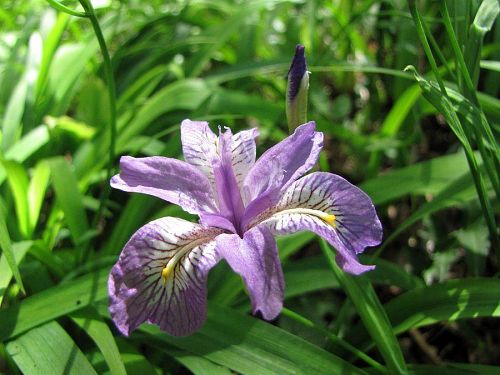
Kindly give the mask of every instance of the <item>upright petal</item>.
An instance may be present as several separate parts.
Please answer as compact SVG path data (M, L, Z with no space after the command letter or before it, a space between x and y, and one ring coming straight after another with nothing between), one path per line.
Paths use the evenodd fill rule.
M315 122L309 122L298 127L293 134L265 152L257 161L247 175L244 181L244 196L245 202L249 202L261 195L273 191L285 189L292 183L313 167L317 160L323 145L323 134L315 131Z
M201 327L206 318L207 291L206 284L208 271L220 260L215 248L215 238L223 231L212 228L207 228L178 218L166 217L151 222L139 229L131 238L125 246L118 261L112 269L108 282L110 301L110 311L112 318L120 332L127 336L143 322L157 324L164 331L177 336L188 335Z
M232 147L231 151L232 157L232 164L237 182L241 190L243 186L243 182L250 169L254 165L256 157L256 148L255 139L259 134L258 129L254 128L253 129L241 131L232 136Z
M213 166L213 160L218 158L218 138L209 127L208 122L202 121L192 121L188 119L181 122L181 139L184 158L187 162L196 167L206 175L210 182L214 185Z
M197 167L214 183L213 166L213 161L220 156L218 138L209 127L208 122L202 121L192 121L186 118L181 125L181 137L184 157L187 162ZM254 128L249 130L242 131L233 135L229 144L231 144L230 157L237 183L240 188L250 168L254 165L256 156L256 150L255 139L258 135L258 130Z
M265 226L257 226L246 232L242 240L238 235L224 234L217 237L217 251L228 263L233 270L241 275L247 287L251 300L254 313L260 311L264 319L271 320L275 318L281 311L283 304L284 279L275 241L270 231Z
M219 135L219 158L215 159L213 163L213 170L218 201L219 210L222 215L237 226L236 230L239 229L240 218L242 217L244 208L241 196L232 165L231 147L232 145L232 134L230 129L225 129L227 130Z
M341 177L330 173L315 172L296 181L286 190L275 207L264 212L258 217L254 218L250 225L265 225L275 234L288 234L303 230L310 230L324 238L338 250L337 261L345 271L355 274L359 274L374 268L373 266L366 266L359 263L356 254L360 253L368 246L374 246L380 244L382 237L382 228L374 207L369 197L358 188L351 184Z
M120 160L121 173L113 177L110 182L112 187L129 192L137 192L155 196L180 206L189 213L216 212L217 210L210 184L206 177L194 167L184 162L174 159L158 157L135 158L123 155Z

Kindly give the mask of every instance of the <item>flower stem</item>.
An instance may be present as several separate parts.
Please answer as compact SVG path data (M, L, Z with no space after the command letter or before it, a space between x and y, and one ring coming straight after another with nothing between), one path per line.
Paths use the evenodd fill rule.
M106 173L106 181L110 180L112 173L112 169L115 157L116 129L116 90L115 83L110 55L100 26L93 7L89 0L79 0L87 15L90 20L100 48L103 58L103 66L107 83L108 94L109 98L110 106L109 133L110 137L109 150L109 160ZM110 190L110 184L106 182L101 193L99 207L92 223L92 227L96 227L101 218L105 202L109 196Z

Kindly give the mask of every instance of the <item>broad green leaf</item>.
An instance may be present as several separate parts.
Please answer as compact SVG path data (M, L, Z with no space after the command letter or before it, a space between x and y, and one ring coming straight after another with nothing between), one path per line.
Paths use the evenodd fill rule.
M112 375L119 374L126 374L126 370L122 361L113 335L109 327L96 312L89 308L71 314L71 317L74 322L92 338L103 355L106 362Z
M68 162L63 157L56 157L47 161L50 168L54 188L58 202L65 216L65 220L68 226L72 236L73 242L78 245L82 237L88 230L88 223L82 200L82 197L78 187L78 183L74 174Z
M16 161L20 163L24 162L24 161L49 141L49 133L46 126L38 126L22 138L11 147L5 154L5 159L10 160ZM5 169L0 168L0 185L2 184L6 177Z
M314 234L310 232L299 232L294 234L286 236L280 236L276 238L277 245L279 250L280 259L284 262L286 262L288 258L294 254L298 251L303 248L315 238Z
M0 311L0 342L25 332L39 325L78 310L95 302L105 299L107 295L107 287L108 269L101 271L93 272L73 281L52 287L27 298L18 303Z
M173 345L226 367L242 374L293 374L300 373L323 374L363 374L364 372L338 357L300 338L269 324L227 308L215 306L210 306L208 319L204 326L191 336L179 338L166 335L154 326L146 325L141 327L140 331L148 333L148 339Z
M201 356L188 353L181 351L177 351L169 348L165 350L164 345L157 347L161 350L163 349L167 355L172 356L173 358L184 366L195 375L230 375L233 373L228 368L218 365L208 360Z
M467 278L453 280L428 286L419 287L399 295L386 304L384 308L392 324L394 334L400 334L414 328L442 322L449 322L461 319L466 319L482 317L500 317L500 302L498 298L500 291L500 280L488 278ZM366 330L361 330L359 325L350 332L356 343L363 343L368 339ZM372 345L369 345L364 349L368 349Z
M20 127L25 105L27 93L27 82L25 76L18 83L10 99L2 120L2 148L4 152L10 148L15 144L16 138L20 135L21 131Z
M48 34L44 39L42 56L41 58L41 62L36 84L36 96L40 97L47 84L48 73L55 53L59 45L61 38L70 18L68 14L61 12L57 14L57 18Z
M84 355L80 350L72 339L57 322L52 322L33 329L16 339L10 342L6 346L6 350L19 368L24 374L36 375L57 374L97 374Z
M6 255L2 255L0 258L0 307L8 285L10 284L13 274ZM18 266L24 258L24 257L32 245L32 241L22 241L24 242L12 243L12 251L16 266Z
M29 215L29 207L27 198L28 186L28 176L26 170L21 164L14 161L6 160L1 160L1 163L6 172L10 189L13 195L19 228L20 232L25 238L29 238L31 234Z
M315 291L331 288L339 288L340 286L338 281L331 271L329 266L322 256L314 256L287 263L283 266L284 272L286 289L285 290L285 298L291 298ZM424 284L420 279L410 274L400 267L391 262L380 259L367 256L362 256L361 261L365 264L376 264L375 270L366 274L366 276L372 283L377 284L396 286L404 290L408 290Z
M482 60L480 62L480 66L481 68L491 70L491 71L500 72L500 61Z
M117 141L117 152L120 152L121 148L135 136L143 131L150 123L161 115L174 110L188 110L193 111L207 99L212 92L212 88L206 84L203 80L195 79L190 79L175 82L163 88L145 102L136 114L133 120L129 123L119 122L119 135Z
M31 180L28 186L27 192L27 196L29 219L29 227L32 232L37 224L41 208L49 181L50 175L50 171L49 167L45 161L43 160L37 163L32 173Z
M451 155L442 156L406 167L394 170L364 182L359 187L368 194L376 205L386 204L409 194L417 194L421 195L438 193L455 180L457 175L463 175L468 171L468 167L466 158L462 151Z
M340 269L335 260L332 251L325 240L321 239L320 245L331 268L336 277L356 309L367 330L372 338L385 361L389 372L397 374L403 374L407 373L406 366L402 352L398 342L394 334L392 334L392 326L371 284L365 276L353 276L349 275Z
M426 287L422 287L411 290L395 298L385 305L386 311L393 325L395 334L399 334L410 329L443 321L449 322L459 319L483 317L500 317L500 280L488 278L471 278L467 279L452 280Z
M16 281L19 285L22 291L25 293L25 291L20 272L14 255L9 233L3 215L0 214L0 247L2 250L2 261L4 257Z

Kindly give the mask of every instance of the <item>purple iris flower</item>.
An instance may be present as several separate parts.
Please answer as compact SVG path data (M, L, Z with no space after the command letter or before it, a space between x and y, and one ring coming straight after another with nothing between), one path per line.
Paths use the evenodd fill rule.
M257 129L245 130L234 135L227 128L217 136L210 129L207 122L184 120L181 126L181 138L185 161L161 157L136 158L125 156L120 159L121 173L112 178L111 185L116 189L153 195L180 206L186 211L200 216L200 224L173 217L160 218L141 227L129 240L112 270L108 282L111 315L118 329L126 336L144 322L156 324L164 331L176 336L189 335L202 326L206 318L207 302L207 274L222 258L243 278L248 290L254 313L259 311L264 319L271 320L279 314L283 305L284 279L274 236L309 230L326 239L337 251L336 261L348 273L359 274L375 267L360 264L356 257L365 247L379 245L382 235L382 228L371 200L365 193L339 176L330 173L314 172L304 176L317 162L323 143L323 134L315 131L315 122L309 122L298 127L293 134L267 151L256 161L256 147L254 139L258 134Z

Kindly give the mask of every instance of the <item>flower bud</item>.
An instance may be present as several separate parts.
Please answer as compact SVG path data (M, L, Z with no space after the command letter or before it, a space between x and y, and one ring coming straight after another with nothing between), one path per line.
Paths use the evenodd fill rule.
M307 122L307 108L308 100L309 78L309 73L307 70L307 65L304 52L305 48L304 46L299 44L296 47L295 55L287 75L288 83L287 87L286 110L287 119L290 133L292 133L298 126Z

